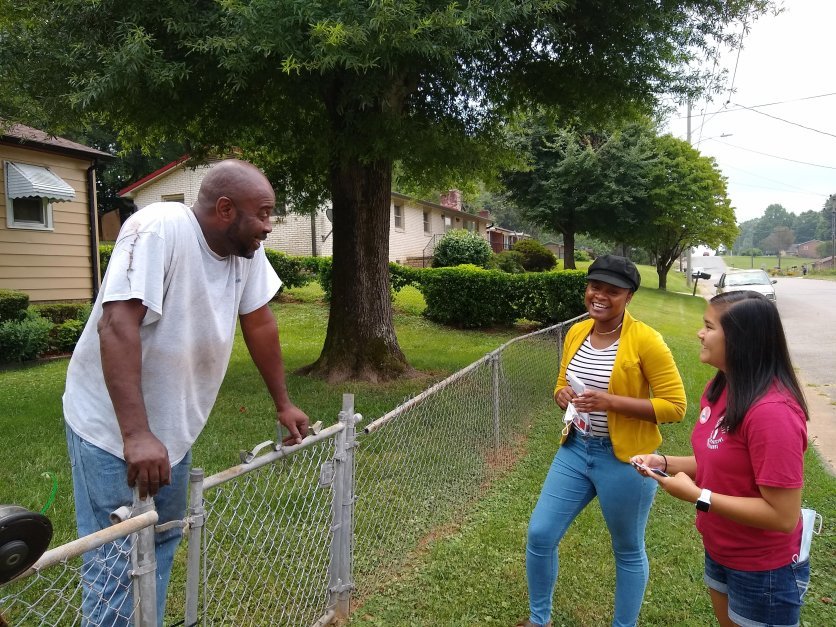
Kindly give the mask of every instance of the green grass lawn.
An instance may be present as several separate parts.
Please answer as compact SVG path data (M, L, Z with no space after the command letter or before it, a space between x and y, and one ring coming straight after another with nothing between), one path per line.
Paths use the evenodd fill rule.
M382 591L369 595L351 618L354 625L510 625L527 614L524 554L526 526L547 469L558 443L558 429L552 409L535 421L528 435L526 453L511 472L493 485L485 499L460 511L457 519L439 529ZM425 373L425 377L378 386L353 383L334 387L292 373L317 358L327 325L327 309L317 285L292 290L276 304L291 396L315 420L334 423L344 391L355 393L356 407L369 421L440 379L475 360L519 333L520 329L465 331L443 328L416 315L425 307L419 292L405 289L395 298L395 324L401 345L412 365ZM41 473L53 473L59 485L57 500L48 513L57 531L52 546L74 538L71 485L61 418L61 400L67 361L60 360L0 372L0 431L3 435L4 462L0 467L0 503L14 503L38 511L47 500L53 483ZM647 535L652 575L641 618L642 625L711 625L710 604L702 582L702 550L693 522L693 506L659 493L652 511ZM643 285L630 306L632 313L664 334L683 375L690 404L684 423L663 426L664 453L687 454L699 396L712 371L698 362L696 337L705 301L689 296L682 273L670 272L667 293L658 292L655 269L641 266ZM274 436L272 404L239 336L236 342L229 370L208 425L195 447L193 460L209 474L238 463L238 451ZM555 625L608 625L613 596L614 566L599 508L593 505L573 525L561 546L562 565L555 608ZM807 453L805 504L817 508L825 517L825 532L814 540L812 582L803 616L805 626L832 625L836 592L836 479L826 474L814 453Z

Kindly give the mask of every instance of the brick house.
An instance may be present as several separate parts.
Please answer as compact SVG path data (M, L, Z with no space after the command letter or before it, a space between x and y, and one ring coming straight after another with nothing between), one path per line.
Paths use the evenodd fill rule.
M797 245L797 252L798 256L808 258L818 258L817 248L824 242L814 239L801 243Z

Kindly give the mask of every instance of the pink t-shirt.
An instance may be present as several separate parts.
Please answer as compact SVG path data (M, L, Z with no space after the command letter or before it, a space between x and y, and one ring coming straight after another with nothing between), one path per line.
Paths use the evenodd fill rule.
M751 407L735 433L731 435L717 426L725 413L727 398L727 387L715 404L709 403L704 393L701 402L701 414L690 437L697 463L696 485L719 494L748 497L761 497L758 486L794 489L803 487L803 457L807 444L806 417L793 396L773 385L768 392ZM770 570L788 565L799 551L802 528L801 518L791 534L755 528L735 522L711 512L697 511L696 525L703 538L704 546L712 559L729 568L745 571Z

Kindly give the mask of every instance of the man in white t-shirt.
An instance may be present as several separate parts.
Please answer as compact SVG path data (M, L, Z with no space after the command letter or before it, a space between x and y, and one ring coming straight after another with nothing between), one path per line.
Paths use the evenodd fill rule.
M275 403L277 418L290 432L284 443L298 443L307 432L308 418L287 396L277 323L268 305L282 283L268 262L261 243L272 230L270 222L276 199L270 183L253 164L231 159L214 165L201 184L197 201L191 209L180 203L155 203L137 212L122 227L90 318L70 361L63 401L73 479L79 535L87 535L110 525L109 513L132 502L132 487L137 486L141 497L154 496L161 523L184 518L191 447L207 421L229 362L238 321L249 351ZM133 607L126 560L108 545L84 555L82 608L84 625L128 625ZM157 573L157 621L162 625L166 591L174 553L182 532L177 528L156 535Z

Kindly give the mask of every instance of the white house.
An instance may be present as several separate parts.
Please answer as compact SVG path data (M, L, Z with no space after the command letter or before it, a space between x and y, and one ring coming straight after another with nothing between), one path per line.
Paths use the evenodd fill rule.
M456 189L442 195L440 203L421 200L395 192L391 193L389 255L390 261L407 265L428 265L433 250L440 237L449 230L457 228L467 229L487 239L491 218L486 215L472 215L462 210L461 193ZM279 206L273 218L273 230L265 243L267 247L295 256L331 256L333 238L329 206L319 209L312 220L310 215L293 213ZM152 203L162 201L176 201L191 205L196 201L201 181L212 166L212 162L195 168L187 166L185 157L167 165L120 190L119 196L132 199L139 209Z

